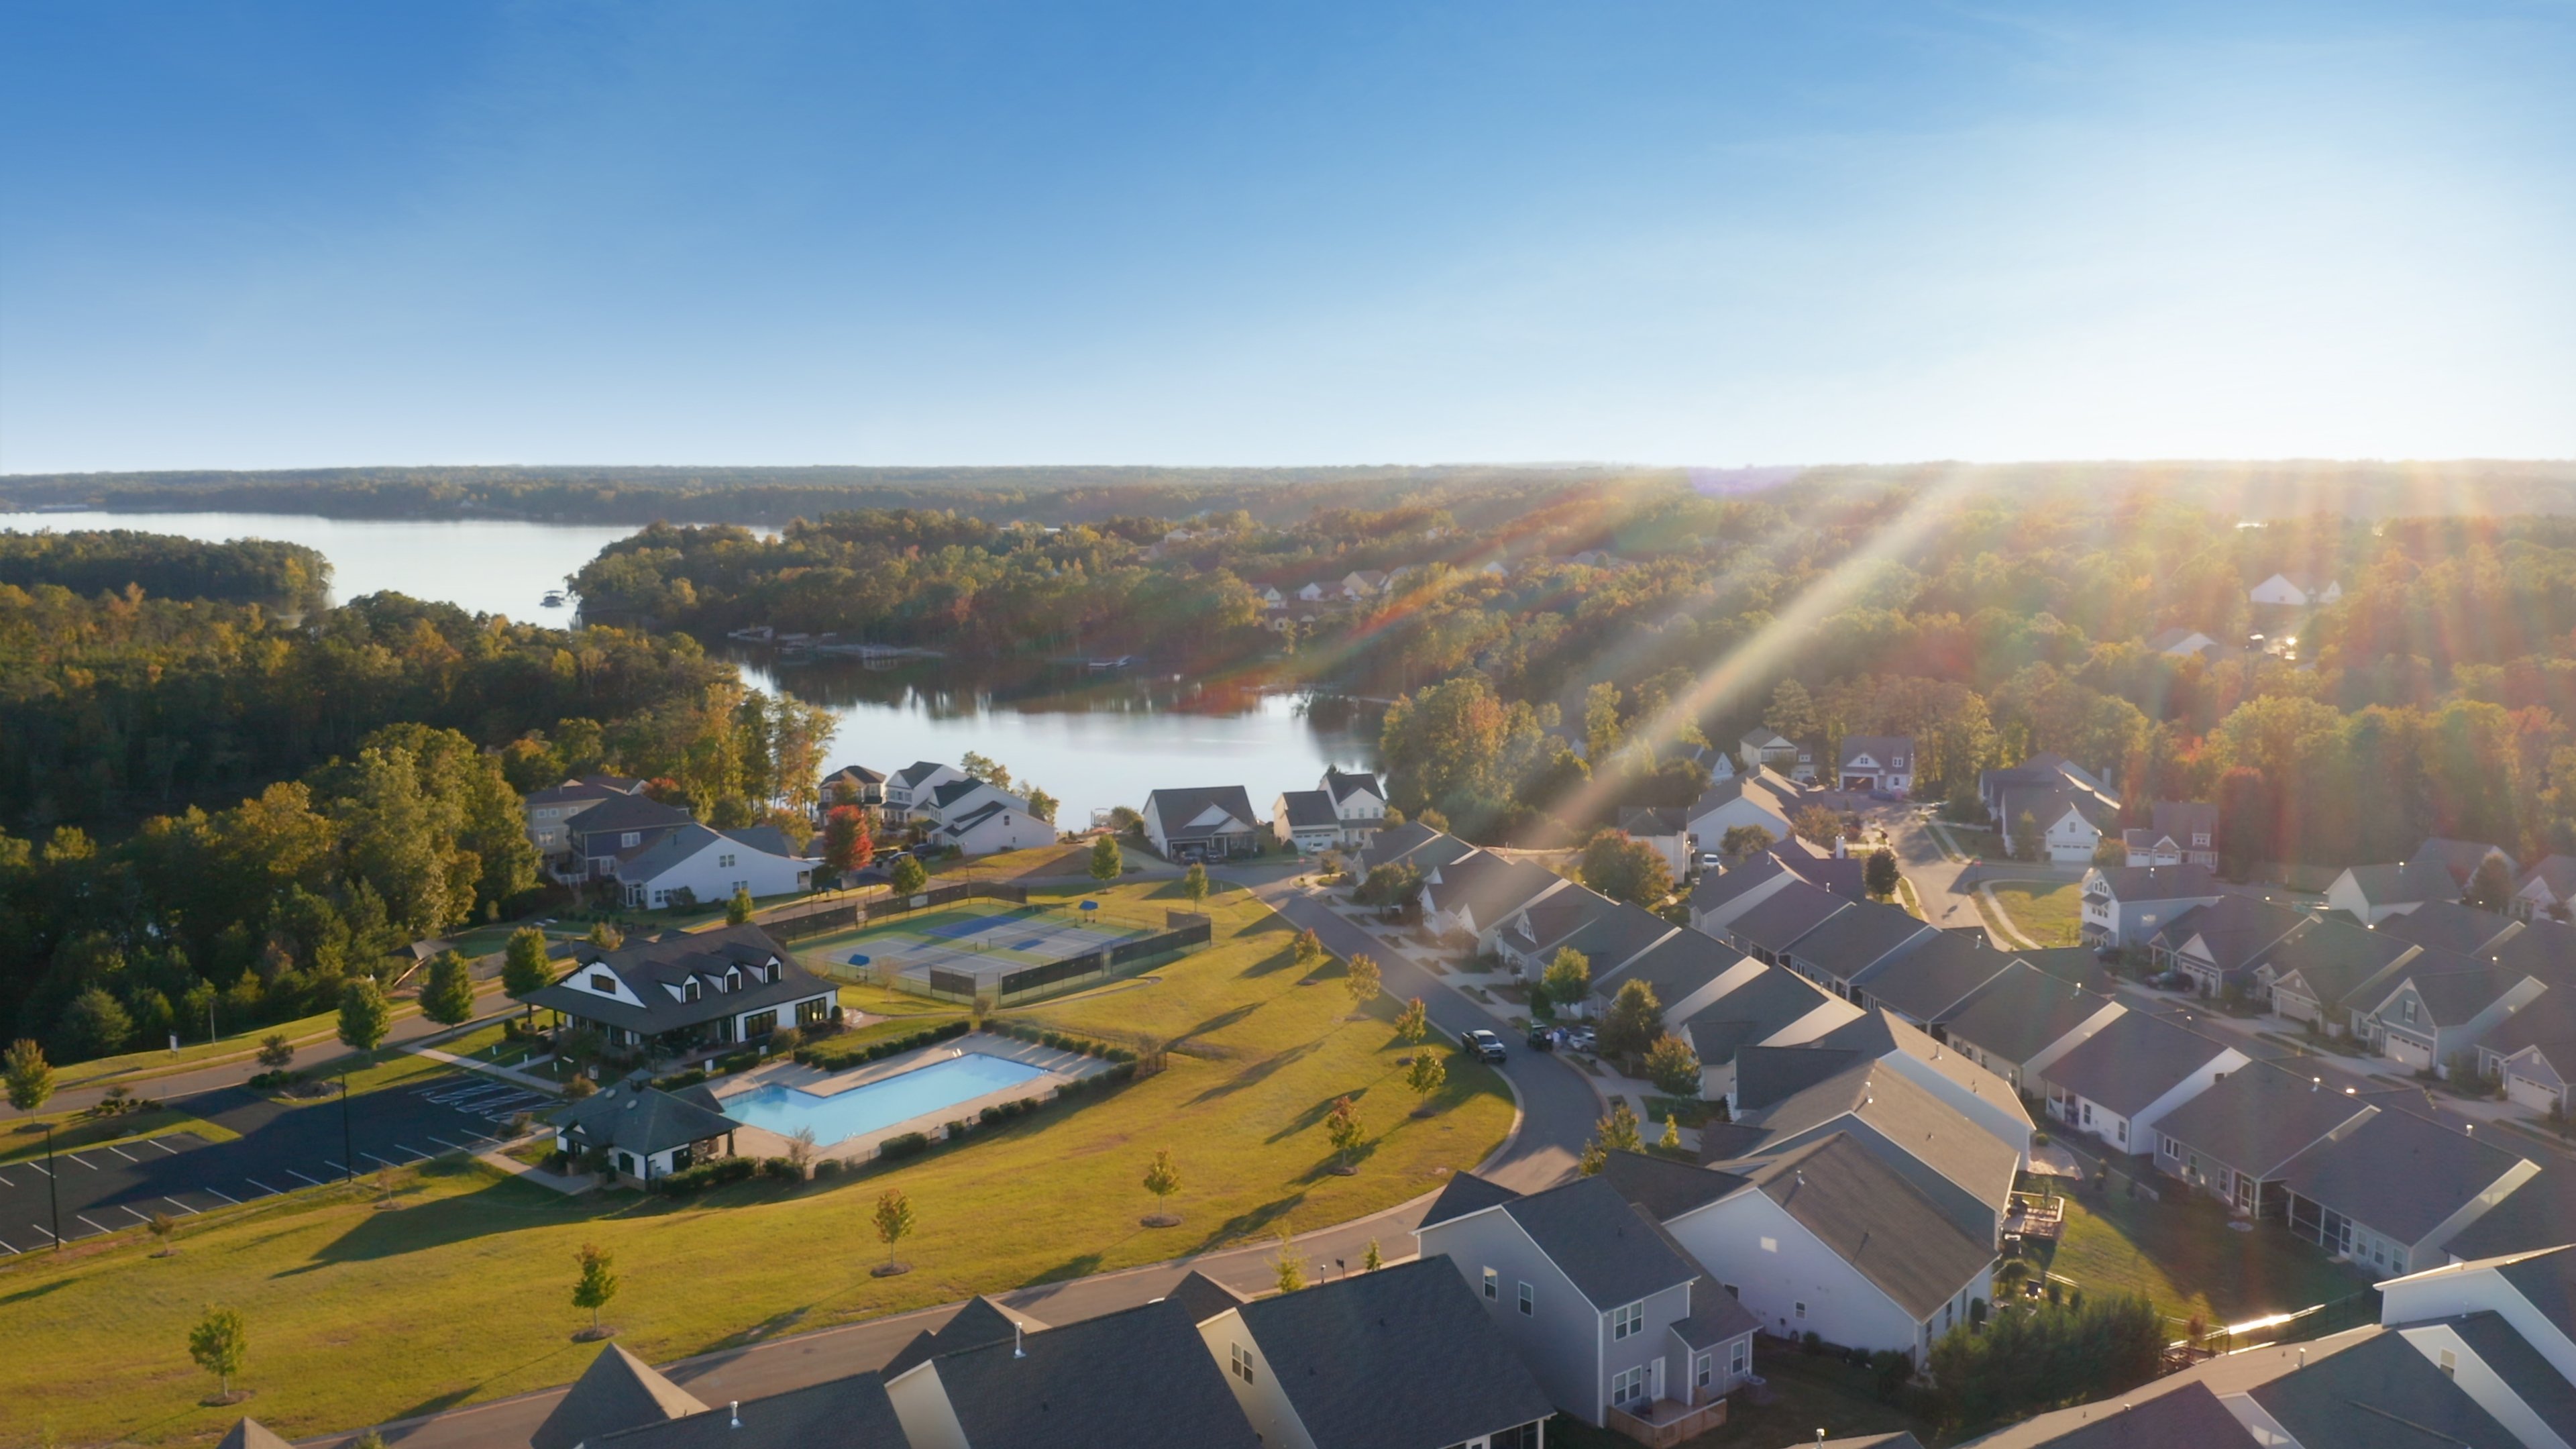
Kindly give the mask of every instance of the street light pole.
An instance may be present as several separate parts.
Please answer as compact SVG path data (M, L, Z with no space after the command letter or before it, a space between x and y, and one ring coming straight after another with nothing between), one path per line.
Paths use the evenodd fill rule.
M354 1154L349 1102L349 1089L345 1059L340 1072L342 1092L344 1138L344 1172L346 1181L354 1182Z
M59 1192L55 1168L53 1133L52 1123L45 1123L48 1185L52 1222L52 1232L55 1250L59 1252L63 1246L60 1231Z

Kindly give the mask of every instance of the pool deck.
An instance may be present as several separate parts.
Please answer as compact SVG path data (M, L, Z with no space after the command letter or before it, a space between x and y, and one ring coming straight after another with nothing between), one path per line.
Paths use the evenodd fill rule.
M776 1062L727 1078L717 1103L771 1084L829 1097L969 1052L1036 1067L1046 1074L816 1149L816 1159L868 1160L884 1140L913 1131L936 1137L947 1122L976 1117L984 1107L1027 1097L1050 1098L1061 1084L1108 1071L1111 1062L994 1034L977 1032L845 1071L830 1072L790 1061ZM785 1136L746 1124L736 1131L736 1152L753 1157L786 1156L791 1143Z

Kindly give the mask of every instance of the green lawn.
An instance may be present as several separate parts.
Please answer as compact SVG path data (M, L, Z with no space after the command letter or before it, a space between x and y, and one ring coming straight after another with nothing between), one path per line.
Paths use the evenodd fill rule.
M1970 858L1999 862L2008 858L1998 833L1989 829L1944 823L1939 828L1960 851Z
M2081 899L2079 883L2003 882L1991 887L2016 929L2040 948L2080 945Z
M2298 1242L2274 1224L2260 1224L2250 1233L2230 1230L2224 1208L2207 1198L2174 1196L2163 1202L2091 1194L2069 1199L2064 1233L2048 1266L2051 1273L2069 1279L2088 1294L2141 1293L2178 1324L2198 1312L2210 1325L2233 1323L2345 1297L2363 1288L2361 1281L2332 1266L2311 1246Z
M1776 1402L1754 1407L1740 1391L1731 1406L1727 1425L1681 1443L1677 1449L1782 1449L1812 1442L1819 1427L1835 1438L1909 1430L1925 1443L1933 1442L1929 1427L1878 1401L1868 1372L1835 1358L1807 1355L1774 1339L1757 1336L1753 1371L1764 1377ZM1562 1415L1547 1424L1547 1443L1567 1449L1633 1449L1634 1441L1609 1430L1594 1428Z
M0 1444L36 1443L50 1427L64 1442L210 1442L240 1411L199 1408L213 1383L188 1361L186 1333L210 1302L239 1307L248 1322L250 1413L292 1438L565 1383L597 1352L568 1338L587 1318L569 1305L577 1248L589 1241L613 1251L622 1287L608 1314L629 1349L655 1362L769 1336L1266 1238L1282 1221L1302 1230L1347 1220L1433 1190L1450 1171L1479 1162L1508 1130L1512 1104L1493 1073L1459 1064L1432 1117L1417 1120L1383 1019L1344 1020L1352 1007L1336 976L1302 988L1289 962L1290 927L1239 891L1217 897L1218 942L1155 970L1162 980L1068 1000L1031 1015L1176 1034L1167 1070L887 1169L791 1189L755 1182L679 1203L621 1193L571 1201L469 1162L439 1161L405 1173L401 1211L372 1211L363 1192L321 1188L186 1220L175 1257L155 1261L138 1235L0 1262ZM901 1253L914 1272L879 1280L868 1213L888 1185L908 1193L920 1225ZM1371 1136L1354 1177L1333 1176L1323 1117L1342 1094L1357 1098ZM1145 1230L1137 1220L1155 1207L1139 1181L1155 1150L1169 1147L1182 1171L1178 1229ZM402 1054L357 1075L361 1088L394 1087L437 1064ZM744 1243L791 1243L791 1252L744 1252Z

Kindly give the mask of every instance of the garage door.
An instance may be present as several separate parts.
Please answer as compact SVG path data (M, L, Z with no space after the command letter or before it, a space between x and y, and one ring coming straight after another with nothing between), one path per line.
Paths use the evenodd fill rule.
M2557 1092L2554 1086L2515 1074L2508 1074L2504 1080L2508 1099L2528 1110L2545 1114L2557 1100Z
M2384 1051L2388 1058L2413 1069L2428 1069L2433 1065L2431 1051L2391 1032L2384 1040Z

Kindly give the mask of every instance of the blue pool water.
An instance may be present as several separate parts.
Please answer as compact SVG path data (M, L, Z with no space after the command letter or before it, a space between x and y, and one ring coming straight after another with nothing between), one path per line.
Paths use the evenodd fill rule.
M737 1120L787 1137L810 1126L818 1145L827 1146L919 1116L936 1113L957 1103L1025 1083L1046 1074L1042 1069L969 1051L963 1055L916 1068L879 1081L826 1096L773 1084L721 1100L722 1111Z

